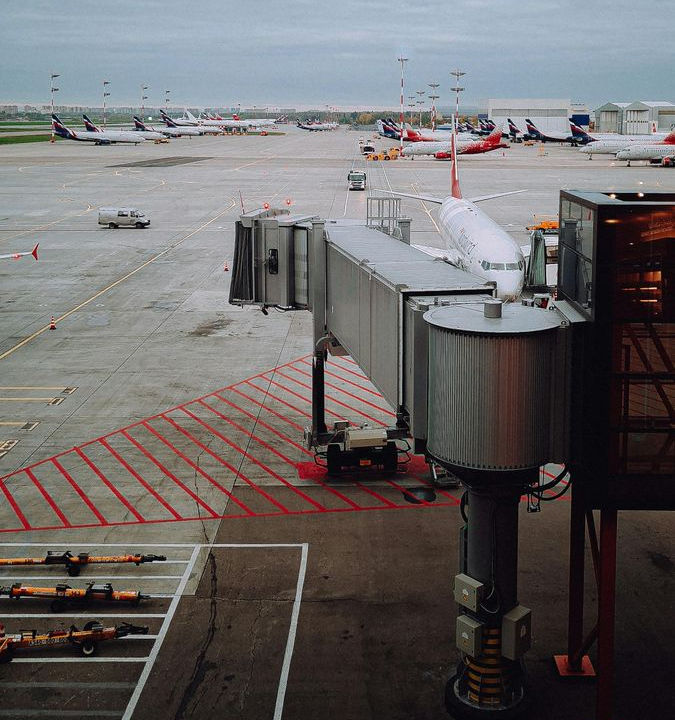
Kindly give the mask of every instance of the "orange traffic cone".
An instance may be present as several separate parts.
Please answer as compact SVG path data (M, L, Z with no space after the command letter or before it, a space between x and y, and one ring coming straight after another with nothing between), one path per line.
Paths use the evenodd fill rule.
M53 315L52 314L49 329L51 330L55 330L56 328L55 319Z
M224 262L223 270L226 272L230 271L229 270L229 267L227 261Z

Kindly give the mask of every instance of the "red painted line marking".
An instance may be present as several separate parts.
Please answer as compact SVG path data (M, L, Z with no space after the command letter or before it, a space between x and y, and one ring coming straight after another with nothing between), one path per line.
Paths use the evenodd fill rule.
M354 382L340 375L326 369L324 371L326 375L329 375L338 379L339 380L349 384L363 391L371 394L381 399L384 397L377 391ZM304 359L300 361L300 362L312 367L312 363Z
M30 530L32 527L18 505L7 487L4 481L0 484L0 488L4 494L17 517L25 530Z
M238 389L232 387L232 391L267 411L286 423L291 425L300 432L305 431L302 426L279 413L257 400L247 395ZM222 400L225 400L219 393L215 393L214 396ZM299 447L305 452L309 454L305 448Z
M256 435L252 431L248 431L242 426L203 401L202 399L198 403L225 421L271 452L285 462L295 468L296 463L290 458ZM283 438L284 436L261 420L226 400L220 398L224 402L246 414L257 423ZM288 438L284 438L294 445Z
M387 424L339 400L332 396L326 396L326 402L330 401L362 416L386 428ZM311 391L311 386L283 373L279 372L278 375ZM310 402L308 398L306 402Z
M134 516L139 523L147 522L143 516L138 512L124 496L96 466L84 453L80 447L77 447L73 449L117 498Z
M372 408L392 417L396 415L390 410L375 404L346 390L341 388L333 383L326 381L325 382L326 387L332 388L338 392L354 399L359 402L367 405ZM290 369L306 377L311 378L311 374L296 367L291 367ZM283 376L281 372L279 374Z
M181 411L191 417L208 430L212 434L218 437L234 449L291 490L305 501L320 511L326 511L325 507L311 498L294 486L265 464L255 458L242 448L225 436L217 431L207 423L185 408Z
M103 526L108 524L105 518L68 472L65 469L56 458L51 458L52 463L72 487L89 509Z
M145 422L161 417L162 413L158 413L143 420L137 421L128 425L95 438L80 445L61 452L49 458L44 459L31 464L28 468L34 468L58 458L62 457L72 452L97 442L103 439L119 433L122 430L128 430L143 424ZM271 370L267 370L252 376L247 379L252 380L262 376L279 368L284 368L291 365L302 358L296 358ZM0 481L4 480L20 473L24 472L27 468L22 468L0 477ZM220 392L231 389L236 385L241 384L241 381L219 389L218 392ZM214 393L207 393L199 398L189 401L190 402L209 397ZM180 409L180 405L165 411L170 412Z
M163 419L168 422L189 439L234 473L234 483L239 477L252 488L281 510L283 514L288 514L290 511L242 473L220 457L186 430L179 425L168 416L163 416ZM250 511L252 515L259 515L261 514Z
M155 436L204 478L223 493L236 504L249 516L256 514L242 502L238 500L235 496L216 480L209 475L177 448L166 438L144 421L143 426ZM199 445L212 455L229 469L235 473L235 477L239 474L233 467L212 453L194 438L190 437L191 440Z
M311 405L311 402L305 397L293 391L277 382L267 378L263 378L269 383L278 387L283 391L301 400L306 403ZM262 392L284 404L294 409L297 409L277 396L272 394L268 390L261 388L249 381L245 382L260 392ZM326 413L332 415L340 420L347 420L344 417L326 408ZM311 414L304 412L307 417L311 417Z
M347 368L343 366L342 362L340 362L338 358L334 357L331 360L333 366L339 368L340 371L348 373L357 377L363 380L368 380L367 376L362 372L356 372ZM305 358L301 358L300 361L303 362L307 359ZM360 371L360 366L356 365L358 366ZM341 359L344 360L344 358Z
M26 473L46 501L62 523L64 527L72 527L70 522L56 504L52 497L36 477L30 468L26 469Z
M142 477L104 438L100 442L115 458L146 490L153 497L176 519L180 519L181 516L166 499L165 499L146 481Z
M122 434L170 479L213 517L217 517L218 513L214 510L186 485L180 480L160 462L143 446L124 429Z
M268 429L284 441L289 443L300 450L308 456L313 457L311 453L284 434L269 425L242 408L227 400L218 394L215 396L234 408L239 410L255 420L259 424ZM337 497L355 509L362 509L362 507L345 496L343 494L327 485L318 478L313 478L317 483ZM250 437L281 457L295 468L297 468L297 463L289 459L277 452L274 448L252 433L248 433ZM227 421L231 423L237 427L236 423L230 420L202 401L199 401L205 406Z

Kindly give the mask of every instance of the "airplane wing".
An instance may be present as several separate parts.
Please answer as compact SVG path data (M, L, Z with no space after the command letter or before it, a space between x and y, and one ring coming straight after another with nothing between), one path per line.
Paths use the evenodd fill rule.
M431 196L423 195L418 195L387 190L381 189L375 189L376 191L390 194L398 196L406 197L432 203L441 204L444 202L444 198L440 198Z
M505 192L467 198L470 202L475 203L504 196L516 194L528 191L525 189L520 190Z
M19 259L24 256L32 255L37 262L38 258L38 248L39 244L36 244L31 251L20 252L0 255L0 260L9 259Z
M410 246L421 251L428 255L458 267L458 257L445 249L429 246L414 244Z

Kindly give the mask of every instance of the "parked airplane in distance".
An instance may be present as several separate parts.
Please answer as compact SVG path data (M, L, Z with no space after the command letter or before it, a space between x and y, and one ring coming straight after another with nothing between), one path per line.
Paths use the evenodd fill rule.
M135 131L113 130L106 129L104 130L93 123L86 114L82 115L87 132L103 134L112 142L139 142L139 134ZM145 140L150 139L154 141L155 137L149 138L141 134L140 139Z
M138 133L148 140L153 140L159 142L167 142L167 138L173 136L169 133L165 132L169 128L164 128L160 130L156 130L145 125L137 116L133 116L134 124L134 132Z
M324 123L320 122L316 122L306 121L304 123L298 120L297 125L298 128L312 132L317 131L329 131L336 130L339 124L332 122Z
M161 116L167 127L164 129L167 131L172 131L171 135L184 135L189 136L200 135L204 135L205 133L204 129L196 126L188 125L178 125L175 120L171 118L162 110L160 110Z
M633 142L616 153L617 160L626 160L629 167L632 160L646 160L653 163L660 162L665 165L673 166L675 159L675 131L672 131L662 142L652 143L645 143Z
M194 136L199 136L203 134L197 127L176 127L167 124L167 127L155 128L147 125L136 116L133 116L136 130L145 133L161 133L162 136L169 137Z
M171 127L193 127L199 125L197 119L192 116L192 120L185 118L187 117L176 118L172 118L163 110L159 110L163 120Z
M33 247L32 251L16 252L8 254L4 254L0 255L0 260L11 259L19 259L25 256L32 255L37 262L38 258L38 251L39 243Z
M657 142L665 139L668 133L664 132L660 132L648 134L633 134L605 133L588 132L570 120L570 127L573 135L586 142L608 140L629 141Z
M473 136L456 137L455 143L457 154L479 154L492 151L501 148L506 148L510 146L502 142L502 133L501 128L496 127L490 135L484 138ZM432 155L437 159L442 160L451 159L452 137L450 141L430 142L417 142L407 146L403 150L403 156L407 157L423 155Z
M115 143L130 143L137 144L145 140L133 131L76 131L66 127L59 119L56 114L52 114L52 127L55 134L70 140L93 142L98 145L109 145Z
M483 278L496 283L498 298L509 301L517 299L523 288L525 263L522 251L514 239L493 220L479 209L475 203L525 191L521 190L498 193L466 199L462 197L459 181L457 156L454 138L451 142L451 194L445 198L382 190L387 193L442 205L439 212L439 227L444 249L416 245L415 247Z
M568 142L575 147L580 141L570 133L555 131L548 131L544 133L539 130L529 118L526 118L526 125L528 133L531 139L539 140L542 142Z

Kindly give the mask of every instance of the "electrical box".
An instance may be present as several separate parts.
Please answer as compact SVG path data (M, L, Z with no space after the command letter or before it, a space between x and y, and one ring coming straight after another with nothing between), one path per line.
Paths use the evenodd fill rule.
M518 660L531 648L531 613L530 609L520 605L516 606L502 617L502 648L501 652L504 657L511 660Z
M385 429L376 429L367 427L363 428L353 428L351 427L346 430L345 449L348 451L356 448L371 447L384 447L387 443L387 433Z
M473 657L479 657L482 653L482 636L483 626L481 623L466 615L458 615L456 625L456 644L458 649L467 654Z
M455 576L454 583L454 598L457 603L470 610L477 611L483 596L483 592L484 584L463 573L461 573Z

